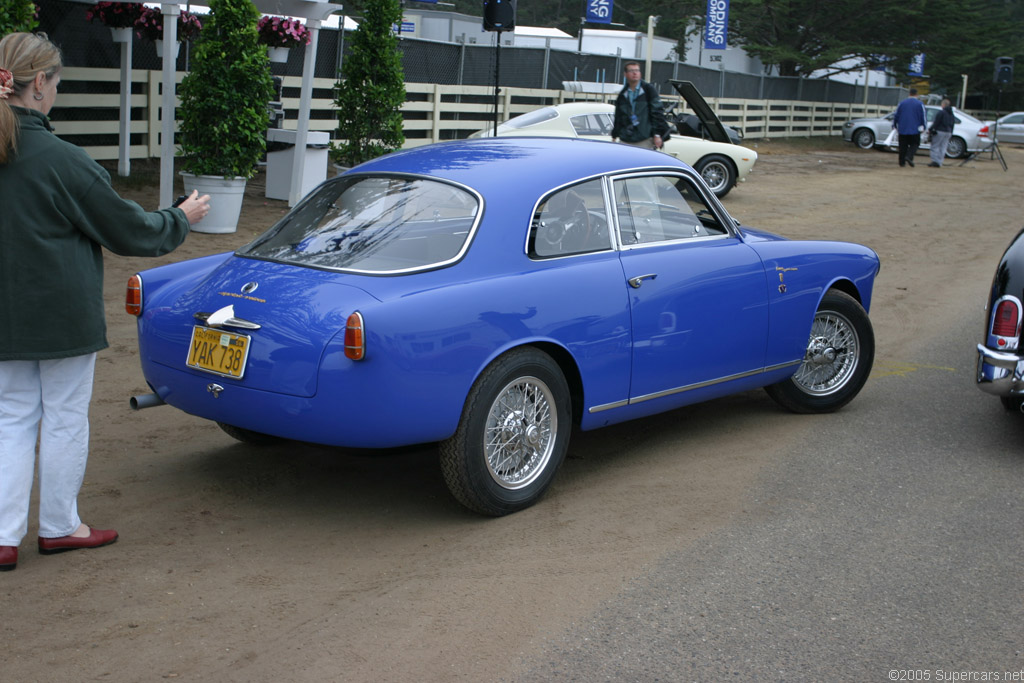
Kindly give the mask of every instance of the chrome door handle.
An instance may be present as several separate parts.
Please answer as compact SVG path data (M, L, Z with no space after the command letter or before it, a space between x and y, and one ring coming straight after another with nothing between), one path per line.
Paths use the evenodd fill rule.
M640 288L643 280L648 279L656 279L657 275L652 273L634 277L628 280L628 284L633 288Z

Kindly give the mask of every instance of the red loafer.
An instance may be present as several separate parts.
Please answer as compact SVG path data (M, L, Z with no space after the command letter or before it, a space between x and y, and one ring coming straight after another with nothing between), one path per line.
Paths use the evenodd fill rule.
M38 538L39 553L46 555L78 549L89 548L96 548L114 543L118 538L117 532L113 530L104 530L90 529L90 536L81 538L72 536L54 538Z
M17 547L11 546L0 546L0 571L9 571L16 568L18 552Z

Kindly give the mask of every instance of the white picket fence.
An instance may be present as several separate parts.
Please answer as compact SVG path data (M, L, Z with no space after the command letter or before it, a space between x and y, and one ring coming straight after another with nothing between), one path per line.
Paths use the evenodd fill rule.
M726 125L742 130L746 139L823 136L840 135L843 122L854 117L885 115L892 107L845 103L709 98L709 103ZM450 139L459 139L494 124L494 90L481 86L452 86L416 83L406 83L407 97L403 112L407 148ZM55 131L61 136L75 136L75 141L97 160L118 159L118 144L102 144L118 134L119 93L81 94L88 83L118 83L121 75L117 69L66 67L62 73L62 91L52 113ZM136 143L129 146L129 156L133 159L160 157L160 104L161 71L132 70L132 93L128 101L133 113L129 129ZM501 87L498 105L499 120L503 121L542 106L602 97L565 91ZM336 112L331 95L334 80L314 79L310 131L333 131L336 126ZM286 114L283 128L295 129L298 97L284 97L283 104ZM285 90L297 92L300 84L299 77L284 77ZM665 101L677 99L666 95Z

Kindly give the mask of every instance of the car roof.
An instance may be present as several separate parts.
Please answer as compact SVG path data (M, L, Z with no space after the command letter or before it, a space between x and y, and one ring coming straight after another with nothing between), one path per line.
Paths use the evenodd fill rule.
M529 137L491 137L433 144L392 153L357 166L352 172L367 173L408 173L425 175L457 182L475 189L488 198L516 195L522 200L533 200L551 189L578 180L620 170L651 168L687 168L685 164L666 154L618 143L571 138Z

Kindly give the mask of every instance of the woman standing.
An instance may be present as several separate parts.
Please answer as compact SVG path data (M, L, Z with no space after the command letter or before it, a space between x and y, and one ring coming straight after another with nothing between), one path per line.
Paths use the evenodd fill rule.
M102 291L102 247L121 255L156 256L168 253L185 240L190 225L207 214L209 197L193 194L179 207L150 212L116 195L107 172L80 149L54 136L47 117L56 98L62 63L60 51L44 34L12 33L0 40L0 571L16 568L18 547L26 532L38 441L40 491L38 548L44 554L108 545L118 539L116 531L91 529L78 518L77 499L86 467L89 431L88 414L96 352L107 347Z

